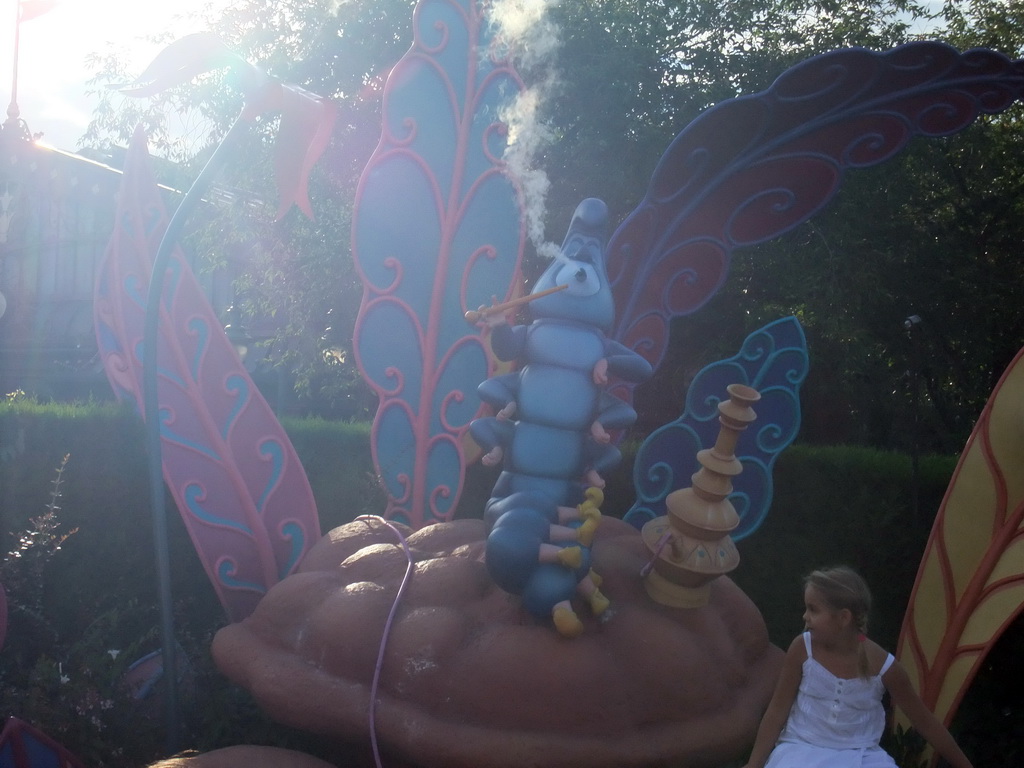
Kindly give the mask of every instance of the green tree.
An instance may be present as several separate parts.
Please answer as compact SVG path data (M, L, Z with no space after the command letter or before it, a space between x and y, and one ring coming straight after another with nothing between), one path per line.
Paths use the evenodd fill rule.
M410 44L413 0L335 3L328 0L274 3L246 0L208 18L209 28L244 58L275 77L337 100L339 115L330 146L314 171L310 186L316 221L308 222L294 209L280 221L273 221L276 204L271 157L275 120L261 121L236 150L240 162L229 163L219 179L213 205L199 216L187 240L206 270L227 266L235 278L236 309L244 326L260 341L271 381L294 381L304 410L329 415L365 415L369 398L355 372L349 346L361 289L348 249L351 208L358 177L378 140L380 127L379 92L386 74ZM213 74L144 102L125 98L105 86L135 80L116 56L103 53L92 57L93 81L102 101L83 140L95 152L109 152L128 141L137 123L145 126L154 151L178 163L178 170L168 183L188 185L241 108L241 97L224 75ZM180 123L202 127L181 133Z
M851 3L808 0L751 0L725 3L708 0L583 0L559 3L551 12L563 35L556 64L558 76L543 116L557 136L543 160L552 184L550 196L552 232L562 233L578 200L591 195L604 198L613 213L624 217L641 199L658 159L676 134L705 109L725 99L762 90L789 66L810 56L851 44L884 49L906 41L911 21L924 13L918 4L904 0L859 0Z
M812 372L804 391L808 406L804 437L898 446L912 425L915 401L925 446L956 451L993 384L1021 340L1018 259L1020 112L1012 109L950 139L914 142L907 151L879 168L849 174L841 194L825 212L778 241L735 256L732 276L709 307L675 324L672 356L648 390L652 413L675 408L690 376L706 363L728 354L754 328L788 313L800 316L811 343ZM707 106L767 87L784 69L809 56L852 44L883 50L909 40L912 21L926 18L921 5L903 0L706 2L695 0L581 0L552 5L561 41L541 117L554 136L538 160L550 179L546 231L559 241L578 200L591 195L605 198L618 222L640 201L658 159L675 134ZM296 374L310 405L334 414L360 391L348 347L360 289L349 252L349 224L357 179L379 136L379 90L385 75L410 44L413 0L352 0L345 3L245 0L212 20L212 29L245 57L271 74L340 100L342 112L332 145L314 174L312 194L317 220L307 223L294 211L276 224L267 213L273 199L267 145L271 125L255 133L222 184L231 203L193 238L210 262L245 264L236 286L251 316L273 316L274 360ZM238 107L236 94L215 76L149 105L117 106L114 95L98 112L88 139L92 144L121 143L140 116L170 155L176 148L164 126L168 115L191 109L208 127L203 148L190 153L194 169ZM1021 48L1020 0L949 2L933 20L944 37L959 48L983 45L1019 57ZM98 82L129 80L115 60L97 58ZM908 338L902 323L912 313L925 318L919 334ZM528 82L543 82L542 72L523 70Z
M821 442L842 441L958 453L992 387L1024 339L1024 320L1021 316L1020 218L1020 109L1015 107L948 139L917 140L896 158L874 169L849 173L838 196L825 211L781 239L735 254L731 275L719 294L700 312L675 322L671 353L652 383L638 392L642 412L655 426L679 411L690 379L705 364L733 353L747 333L789 313L799 317L807 332L813 368L804 389L805 415L801 438ZM782 26L777 15L771 28L785 31L761 36L733 56L708 79L734 87L723 98L764 88L788 66L813 54L846 44L882 49L907 40L906 16L892 17L880 6L872 22L869 5L819 7L820 16L801 9ZM1020 57L1020 3L951 3L935 21L950 27L935 34L961 49L980 45ZM636 154L608 138L612 153L631 160L605 184L633 185L646 179L656 160L640 142ZM601 103L591 120L595 132L614 122L600 119ZM925 319L908 334L903 323L913 313ZM692 98L700 77L682 89ZM673 114L686 115L688 107L678 103ZM592 162L588 167L596 175L604 165Z

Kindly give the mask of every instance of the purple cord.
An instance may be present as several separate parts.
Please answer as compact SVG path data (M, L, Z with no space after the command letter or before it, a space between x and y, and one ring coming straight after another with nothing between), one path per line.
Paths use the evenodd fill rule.
M670 526L660 538L657 543L652 557L648 563L641 569L640 576L645 577L650 573L653 568L655 563L660 556L663 549L672 537L673 532Z
M384 626L370 692L369 713L369 723L371 743L377 768L383 768L379 752L376 735L375 716L376 697L387 641L399 603L412 574L414 564L412 554L405 538L399 529L387 520L382 517L374 515L361 515L355 520L375 520L383 523L395 533L407 557L407 568Z

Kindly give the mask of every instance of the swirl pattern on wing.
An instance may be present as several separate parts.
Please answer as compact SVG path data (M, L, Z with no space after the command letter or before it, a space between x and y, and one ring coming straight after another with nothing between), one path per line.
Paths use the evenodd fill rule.
M746 338L737 356L708 365L696 375L688 390L685 409L680 418L656 430L641 445L634 464L635 503L623 518L640 529L648 521L666 514L665 498L673 491L690 486L692 475L700 469L696 452L715 444L720 427L718 405L727 395L727 387L734 382L751 386L762 394L754 408L758 417L739 437L735 453L743 466L742 472L733 479L733 491L729 497L741 521L731 535L736 541L756 531L767 514L773 495L772 469L777 456L795 439L800 423L799 389L808 372L808 358L803 330L794 316L772 322Z
M881 53L860 49L837 50L807 60L784 72L768 90L722 102L702 114L678 135L660 159L644 199L619 227L609 243L609 268L619 320L611 336L645 356L656 368L666 348L670 318L699 310L725 280L732 250L774 238L808 219L828 203L837 192L847 169L872 166L895 156L914 136L944 136L962 130L981 114L1002 112L1024 93L1024 63L981 48L961 53L940 42L915 42Z
M382 136L359 182L351 242L364 290L354 336L355 358L363 376L380 398L370 437L374 463L389 499L385 515L415 527L450 518L460 495L466 462L461 438L482 406L475 387L495 371L496 361L478 330L464 320L465 311L510 294L517 282L525 239L519 186L502 161L507 131L497 116L523 86L509 63L486 54L490 30L477 0L420 0L414 15L414 44L389 75L384 91Z
M264 591L295 570L302 555L321 536L316 506L306 475L284 430L246 372L180 250L172 256L160 310L157 369L163 475L206 570L229 617L237 621L250 614ZM127 158L115 229L98 278L94 306L97 339L105 370L117 396L133 403L142 414L142 368L145 298L152 261L168 223L150 167L144 132L136 131Z

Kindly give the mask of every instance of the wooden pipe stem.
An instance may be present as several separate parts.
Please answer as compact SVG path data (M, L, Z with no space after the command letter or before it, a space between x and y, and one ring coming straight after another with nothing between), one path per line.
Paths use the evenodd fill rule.
M528 294L508 301L500 304L496 304L476 310L470 310L465 313L465 319L471 323L478 323L483 317L498 313L501 313L548 295L558 292L567 288L569 284L563 284L535 293Z

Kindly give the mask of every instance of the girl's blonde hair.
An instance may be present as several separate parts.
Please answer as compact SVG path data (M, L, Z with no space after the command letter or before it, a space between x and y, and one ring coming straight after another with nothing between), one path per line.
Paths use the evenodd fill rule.
M813 571L805 577L804 584L815 588L829 607L836 611L849 610L855 627L862 636L866 634L872 599L869 587L861 576L849 566L834 566ZM866 652L862 642L858 651L858 670L861 677L870 677Z

